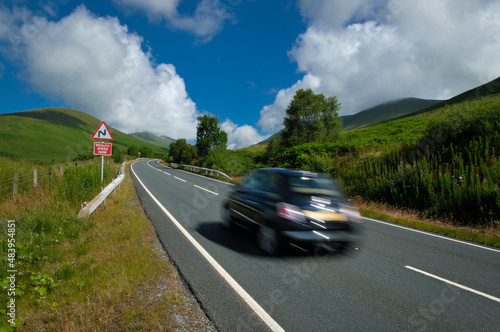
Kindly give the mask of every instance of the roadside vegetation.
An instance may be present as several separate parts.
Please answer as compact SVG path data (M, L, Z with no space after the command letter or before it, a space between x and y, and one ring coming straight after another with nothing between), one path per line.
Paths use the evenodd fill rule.
M65 167L62 176L55 171L51 180L42 180L37 188L26 188L19 193L15 202L10 194L0 198L0 253L1 257L0 282L0 331L48 331L147 330L166 331L178 328L194 328L207 322L197 303L190 296L164 252L153 227L145 215L136 195L131 178L127 175L118 192L108 198L106 204L98 209L87 219L76 219L82 202L91 200L100 190L100 159L75 167ZM0 157L0 169L5 173L22 168L29 172L36 165ZM120 164L105 164L105 183L109 183L116 174ZM11 262L17 272L15 278L15 297L8 293L12 280L7 272L12 269ZM9 241L11 237L15 239L16 258L8 256ZM7 316L7 304L15 298L15 317ZM15 233L9 236L9 220L15 220Z
M182 162L219 170L232 176L239 176L256 167L280 167L313 170L333 175L340 180L353 200L359 204L365 215L378 216L397 222L495 246L500 246L500 164L498 158L500 147L500 94L460 102L417 114L351 131L341 132L338 120L339 103L320 95L316 95L310 91L299 90L288 108L284 123L285 128L281 133L270 138L268 143L248 148L214 153L219 158L196 156ZM175 161L175 156L171 155L165 161ZM327 128L328 135L322 134L322 128ZM331 115L325 117L326 109Z

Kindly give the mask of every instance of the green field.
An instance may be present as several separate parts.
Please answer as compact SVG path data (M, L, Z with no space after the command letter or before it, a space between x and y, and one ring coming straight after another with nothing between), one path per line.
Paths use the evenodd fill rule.
M35 110L8 114L0 114L0 155L11 157L17 159L24 159L46 163L66 161L70 161L82 153L92 151L93 145L92 135L100 124L101 120L83 112L71 109L55 108L44 108ZM118 148L124 150L131 146L142 147L148 147L159 157L168 153L168 149L159 146L110 128L113 138L113 149Z

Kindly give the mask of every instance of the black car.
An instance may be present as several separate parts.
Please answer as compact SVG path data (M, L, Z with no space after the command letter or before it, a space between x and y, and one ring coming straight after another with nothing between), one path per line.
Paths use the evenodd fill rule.
M257 245L267 253L272 255L276 254L281 247L288 245L310 252L320 248L340 250L349 246L358 239L362 220L360 215L356 209L349 205L348 200L339 183L331 177L320 173L276 168L263 168L250 172L228 197L223 204L223 221L226 227L232 228L236 223L257 232Z

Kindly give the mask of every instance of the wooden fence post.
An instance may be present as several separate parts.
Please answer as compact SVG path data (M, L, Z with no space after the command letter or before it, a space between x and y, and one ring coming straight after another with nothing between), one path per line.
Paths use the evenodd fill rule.
M18 175L16 172L13 176L13 198L14 202L17 202L18 188Z

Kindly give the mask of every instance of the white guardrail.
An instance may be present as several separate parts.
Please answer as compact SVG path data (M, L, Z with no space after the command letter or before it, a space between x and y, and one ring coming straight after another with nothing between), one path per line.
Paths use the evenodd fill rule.
M105 188L90 202L81 209L77 216L78 219L89 217L100 205L121 183L125 176L125 167L126 163L124 162L121 166L117 178L115 179Z
M205 168L188 165L177 164L175 163L170 163L170 166L183 169L194 172L198 171L199 172L205 172L206 175L210 174L211 176L215 175L218 177L220 176L225 178L229 180L232 180L229 176L222 172L216 170Z

